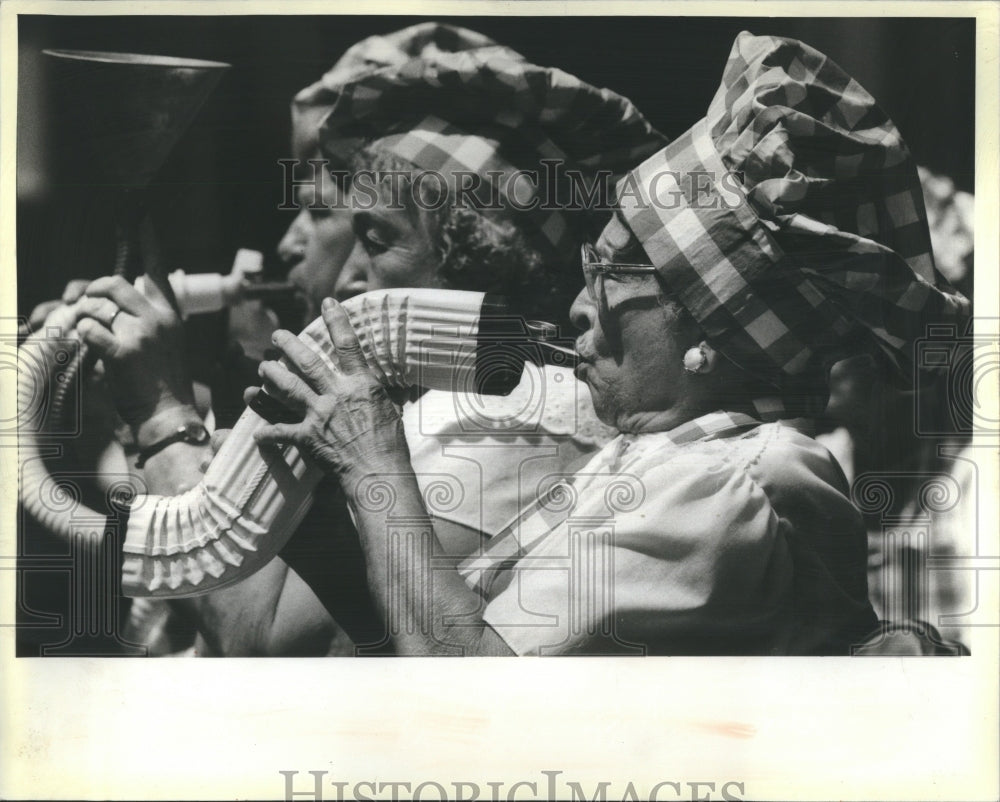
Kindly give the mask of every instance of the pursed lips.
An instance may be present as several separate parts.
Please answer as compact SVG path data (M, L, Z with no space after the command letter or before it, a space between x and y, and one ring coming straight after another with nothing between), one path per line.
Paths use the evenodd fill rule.
M578 339L575 344L575 349L579 360L574 368L574 375L579 379L583 379L587 368L591 366L595 360L595 356L589 352L587 348L583 347L583 343L582 339Z

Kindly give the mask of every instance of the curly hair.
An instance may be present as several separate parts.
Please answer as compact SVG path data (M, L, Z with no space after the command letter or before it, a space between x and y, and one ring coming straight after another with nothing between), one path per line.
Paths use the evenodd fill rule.
M573 299L583 284L579 266L544 256L531 240L537 235L525 216L514 212L484 210L456 202L443 183L417 180L422 168L373 144L354 155L352 166L355 172L362 170L403 174L401 197L413 221L430 216L432 243L439 257L438 278L445 287L501 294L507 298L512 310L528 319L542 319L559 324L567 334L570 330L568 311ZM414 187L420 198L414 197Z

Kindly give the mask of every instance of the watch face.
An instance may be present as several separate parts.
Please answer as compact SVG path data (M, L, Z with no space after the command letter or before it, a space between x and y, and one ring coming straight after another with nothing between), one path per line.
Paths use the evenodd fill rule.
M209 438L209 433L203 424L191 422L184 427L185 434L189 441L193 443L201 443L206 442Z

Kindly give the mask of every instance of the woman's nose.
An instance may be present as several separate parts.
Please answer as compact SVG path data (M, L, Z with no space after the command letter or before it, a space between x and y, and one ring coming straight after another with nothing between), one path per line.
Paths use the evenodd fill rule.
M341 301L367 291L369 287L370 257L360 241L356 241L338 276L334 289L334 294L337 300Z
M570 317L572 324L582 331L586 331L595 325L597 312L596 307L590 297L585 286L578 294L571 305L570 312Z
M305 257L309 238L310 222L308 211L302 209L287 230L277 246L277 253L282 262L288 267L292 267Z

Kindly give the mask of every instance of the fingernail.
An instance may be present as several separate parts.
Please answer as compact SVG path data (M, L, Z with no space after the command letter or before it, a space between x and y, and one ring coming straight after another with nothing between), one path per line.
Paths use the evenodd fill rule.
M327 296L322 302L322 311L328 311L334 307L335 303L333 299Z

